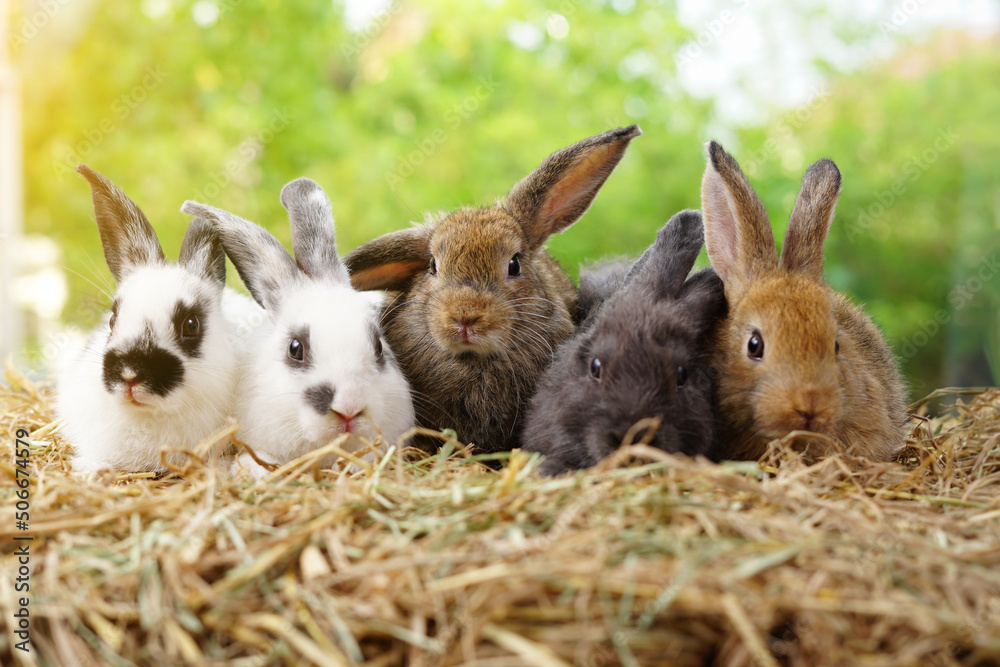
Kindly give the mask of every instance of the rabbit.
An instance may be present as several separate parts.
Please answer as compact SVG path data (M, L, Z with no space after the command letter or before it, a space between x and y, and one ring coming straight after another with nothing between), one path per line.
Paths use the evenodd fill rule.
M793 431L810 431L827 436L855 453L873 460L890 460L905 444L906 392L896 362L879 329L861 309L823 282L823 245L832 221L842 175L831 160L821 159L807 169L785 234L780 261L765 208L735 160L716 142L707 144L708 162L701 188L707 252L724 285L730 313L714 338L712 357L718 381L721 453L724 458L756 459L765 453L768 443ZM830 444L818 438L809 438L809 456L831 454Z
M222 428L232 411L237 369L237 357L223 303L225 256L214 230L205 220L195 219L186 231L177 265L167 263L155 232L141 210L125 193L100 174L81 164L77 169L91 184L95 215L107 263L118 286L109 312L89 336L84 348L71 353L57 377L57 412L64 422L63 432L75 450L71 465L78 471L94 472L106 469L128 472L166 471L160 448L190 449ZM177 451L164 454L167 465L180 465L186 457Z
M191 201L185 202L181 211L211 220L224 248L254 299L270 317L268 323L259 329L250 344L237 404L237 419L241 426L240 436L264 462L281 465L333 441L341 434L352 434L343 445L350 451L362 448L379 434L392 445L414 424L414 412L409 387L390 346L385 341L379 323L380 297L352 289L346 268L336 252L332 206L323 189L309 178L300 178L285 185L279 198L289 214L295 259L263 228L225 211ZM259 479L268 473L245 454L237 462ZM329 467L337 457L330 454L320 464Z
M537 379L550 361L555 347L573 333L578 320L577 289L543 246L551 234L565 230L583 215L631 142L641 131L633 125L582 140L549 156L536 170L515 185L499 203L482 209L466 207L411 228L388 233L355 249L344 258L355 286L363 290L388 290L393 292L383 313L387 336L413 389L418 425L433 429L454 429L462 442L473 443L478 454L510 450L519 443L523 418ZM415 443L430 452L440 443L430 438L418 438Z
M714 457L716 442L714 383L706 341L727 312L722 282L712 269L704 269L685 280L704 242L701 214L689 210L677 214L659 230L656 241L630 269L619 262L598 269L600 279L611 277L616 288L602 300L577 334L559 348L554 361L539 382L526 419L523 449L547 455L538 470L545 476L592 466L618 448L633 425L645 418L659 418L660 425L650 436L650 444L667 452ZM584 285L591 280L589 273L581 273L581 299Z

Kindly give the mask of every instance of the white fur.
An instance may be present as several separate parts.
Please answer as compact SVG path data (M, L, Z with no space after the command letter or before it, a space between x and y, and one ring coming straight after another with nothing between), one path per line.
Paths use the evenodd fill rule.
M64 421L64 433L76 451L72 466L78 470L93 471L110 468L122 471L164 471L160 451L163 447L193 449L198 443L222 429L233 408L237 353L230 336L231 327L222 316L222 287L177 265L155 265L138 268L123 280L117 292L120 308L113 334L109 328L109 314L90 335L84 348L61 370L57 382L57 412ZM137 389L134 396L146 405L136 406L122 393L109 393L103 382L104 352L142 335L148 326L157 345L181 358L184 374L181 384L162 397ZM190 302L197 300L207 306L199 358L188 358L175 343L171 318L175 304L181 296ZM186 457L176 452L165 455L170 465L182 464Z
M384 366L377 366L370 330L378 318L377 298L331 282L304 279L282 295L282 302L270 325L262 328L251 345L250 362L244 372L238 399L237 417L242 427L239 437L263 460L280 465L331 443L344 432L342 420L331 411L321 416L305 399L306 389L326 383L335 390L332 410L348 414L362 410L352 434L343 445L344 450L352 451L366 447L380 433L385 443L395 444L399 437L413 426L415 417L408 385L387 344L383 341ZM312 367L306 370L291 369L285 361L290 340L289 332L302 330L307 325L309 330L309 342ZM267 472L245 455L239 462L258 478ZM338 457L331 454L320 463L328 468Z
M356 451L371 445L384 449L386 443L393 444L414 425L414 410L408 383L378 329L381 296L355 291L335 250L331 204L320 186L302 177L286 185L281 194L282 204L288 209L296 260L264 229L231 213L193 202L185 202L181 210L211 222L249 289L270 319L249 339L237 394L237 418L242 427L238 436L260 459L279 466L328 445L347 433L344 451ZM259 479L268 473L245 453L237 462ZM298 337L307 353L300 364L292 361L288 345ZM339 457L327 454L319 464L329 467ZM383 352L383 364L377 361L375 335Z

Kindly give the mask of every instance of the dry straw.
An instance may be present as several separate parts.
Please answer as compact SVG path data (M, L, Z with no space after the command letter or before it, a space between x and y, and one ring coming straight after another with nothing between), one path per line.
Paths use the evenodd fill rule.
M917 422L908 448L897 462L877 464L842 455L809 466L789 443L776 444L763 462L720 465L666 454L639 444L593 471L556 479L539 479L536 459L515 451L497 473L449 442L438 457L407 462L396 449L382 459L337 471L318 471L305 459L258 482L222 473L203 449L178 476L110 475L90 480L70 473L69 448L53 423L52 391L8 369L9 389L0 389L0 434L12 452L16 428L31 430L31 654L14 649L14 470L12 456L3 457L0 532L4 562L0 585L0 660L2 664L81 665L400 665L995 665L1000 660L1000 389L965 398L951 418Z

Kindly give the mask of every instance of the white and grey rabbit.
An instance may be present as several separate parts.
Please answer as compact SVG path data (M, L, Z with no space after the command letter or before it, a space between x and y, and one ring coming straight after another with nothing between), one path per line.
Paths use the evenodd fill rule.
M304 177L285 185L280 200L289 213L295 259L262 227L222 210L188 200L180 210L210 220L250 293L270 318L255 336L241 382L237 412L241 437L263 461L282 464L330 443L343 433L353 434L344 445L349 450L363 447L380 433L386 442L393 444L415 423L410 389L379 327L379 297L355 291L335 248L334 223L330 202L320 185ZM238 462L259 478L267 472L244 454ZM329 455L322 463L329 466L337 457Z
M551 475L591 466L616 450L634 424L645 418L658 418L661 424L650 436L652 445L669 452L713 456L716 448L715 390L708 349L709 335L727 314L722 282L711 268L687 277L703 244L702 217L696 210L677 213L659 232L655 243L630 268L617 261L581 273L581 302L588 302L588 316L576 335L559 348L554 361L540 381L527 416L523 444L525 450L546 454L539 472Z
M88 338L84 348L68 358L57 379L57 412L64 422L63 433L76 450L72 465L76 470L166 471L161 455L161 448L190 449L222 428L232 411L237 369L237 353L224 312L225 256L215 231L207 221L195 218L186 232L177 264L168 264L154 230L138 206L116 186L84 164L76 168L91 184L95 215L107 263L118 285L110 312ZM187 458L176 450L163 455L167 465L180 465ZM238 309L238 294L233 302Z

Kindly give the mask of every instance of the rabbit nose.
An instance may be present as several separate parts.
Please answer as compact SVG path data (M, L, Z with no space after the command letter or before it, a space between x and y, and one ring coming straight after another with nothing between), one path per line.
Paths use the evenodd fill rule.
M467 316L465 317L454 317L450 318L459 326L459 333L461 338L467 341L471 339L475 332L474 329L474 325L482 319L482 316Z
M817 415L816 412L799 410L794 411L803 419L803 430L809 431L813 430L814 423Z
M362 409L352 410L341 410L331 409L331 411L341 419L344 425L345 432L352 433L355 425L354 421L363 411L363 407Z

